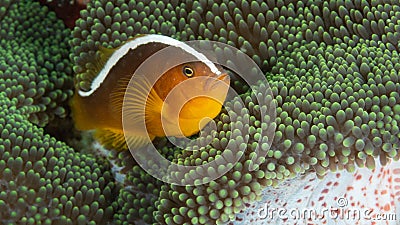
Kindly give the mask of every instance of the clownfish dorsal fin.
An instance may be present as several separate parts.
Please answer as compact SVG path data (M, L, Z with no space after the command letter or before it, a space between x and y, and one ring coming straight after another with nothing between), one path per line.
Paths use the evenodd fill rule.
M94 68L89 68L87 69L87 73L91 79L94 79L104 67L106 63L117 49L119 49L122 45L118 47L114 48L108 48L101 45L99 45L97 52L99 54L94 57L93 58L94 61L92 62L94 66ZM145 36L145 34L141 34L134 37L129 38L125 41L128 42L129 42L139 37L144 36Z
M99 47L98 51L99 55L95 64L96 70L95 69L96 75L103 69L103 68L105 64L109 59L115 51L118 48L107 48L103 46L99 46Z
M149 34L137 34L136 36L128 38L126 41L127 42L131 41L137 38L143 37Z
M108 48L100 45L98 51L100 54L100 61L104 63L108 60L117 48Z
M90 78L88 79L94 80L98 75L100 71L101 71L108 60L112 55L115 51L117 49L102 47L104 46L99 46L98 49L97 54L91 60L91 64L88 65L90 66L86 68L86 75L84 75Z
M104 67L106 63L117 49L124 45L114 48L108 48L101 45L99 45L97 52L99 54L92 58L95 60L91 63L94 65L94 68L87 68L87 73L89 77L93 80L99 73ZM125 42L129 42L139 37L145 36L147 34L139 34L134 37L128 38Z

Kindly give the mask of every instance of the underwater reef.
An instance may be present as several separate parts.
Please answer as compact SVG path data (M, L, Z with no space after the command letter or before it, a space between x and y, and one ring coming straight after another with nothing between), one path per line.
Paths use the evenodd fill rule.
M0 1L0 99L1 103L0 168L0 217L2 222L30 224L107 224L205 224L228 223L251 202L261 199L262 190L300 174L315 173L321 178L329 171L346 170L351 173L358 167L375 168L376 158L383 166L391 159L398 161L400 109L400 2L395 0L357 1L338 0L320 1L146 1L99 0L90 1L72 30L67 29L54 13L30 0ZM261 84L254 91L243 89L240 97L245 104L245 109L236 108L237 98L226 104L233 106L232 115L223 110L216 120L218 134L203 151L185 152L161 139L155 143L161 153L171 160L182 165L201 165L217 158L224 152L227 145L246 150L244 154L228 173L208 184L183 187L163 183L150 176L136 163L128 151L111 151L107 158L96 156L97 147L88 152L74 149L45 131L48 126L56 127L60 120L69 116L68 102L75 88L87 89L94 78L84 72L95 66L91 63L99 47L117 47L129 38L140 33L160 33L183 41L205 39L219 41L236 47L251 57L265 73L276 103L276 119L261 118L262 112L269 111L257 99L257 95L268 100L267 85ZM273 126L276 130L271 144L259 144ZM255 157L261 165L250 170L251 161ZM260 157L255 151L265 152L267 157ZM237 80L235 87L244 86ZM211 176L215 171L203 171Z

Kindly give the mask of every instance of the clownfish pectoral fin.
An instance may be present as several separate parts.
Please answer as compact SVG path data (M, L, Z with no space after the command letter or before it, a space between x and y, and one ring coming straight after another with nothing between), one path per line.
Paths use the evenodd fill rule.
M97 63L99 64L100 68L101 69L111 56L119 47L115 48L108 48L101 45L98 47L98 51L100 54L100 58L99 58ZM139 37L146 36L143 34L141 34L134 37L128 39L127 42L131 41Z
M134 149L142 147L147 144L151 142L155 137L153 136L148 137L144 136L126 135L124 134L123 130L105 129L98 129L100 130L96 130L95 135L96 139L104 146L107 148L116 150L121 151L128 150L128 146L129 144L129 148Z
M159 117L163 103L162 99L158 95L149 83L145 76L137 75L133 75L137 77L132 81L125 79L121 79L118 86L114 89L110 95L110 105L117 116L118 115L123 115L125 121L129 121L129 126L138 128L143 127L144 120L147 128L156 126L159 126L160 121ZM150 131L146 133L158 134Z
M114 89L110 94L110 105L114 115L115 113L117 116L121 116L122 114L123 101L124 99L125 93L127 89L127 85L129 84L130 79L125 77L124 77L120 79L119 78L117 86Z
M110 100L111 106L114 112L118 113L120 115L124 112L135 116L129 119L144 120L145 107L147 99L147 94L151 88L151 87L145 77L138 75L133 75L139 77L132 81L128 78L121 78L118 82L118 84L110 94ZM122 109L123 105L126 108ZM125 103L123 102L125 98Z

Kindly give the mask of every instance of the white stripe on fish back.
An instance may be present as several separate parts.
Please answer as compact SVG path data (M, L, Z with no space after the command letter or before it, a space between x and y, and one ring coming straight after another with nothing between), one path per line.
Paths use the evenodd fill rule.
M150 34L139 37L127 42L115 51L107 61L103 68L92 82L91 84L91 88L89 91L85 91L79 90L78 92L80 96L84 97L89 96L97 90L101 85L106 78L110 71L122 57L126 55L129 51L138 47L139 46L154 42L155 43L160 43L172 46L179 48L192 55L205 64L209 67L211 71L217 75L222 74L214 64L203 54L197 51L193 48L183 42L174 39L167 36L160 35L154 34Z

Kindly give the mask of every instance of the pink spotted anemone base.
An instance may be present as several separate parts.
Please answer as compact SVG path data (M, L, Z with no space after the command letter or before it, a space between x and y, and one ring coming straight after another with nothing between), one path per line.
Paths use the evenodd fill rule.
M344 224L355 225L393 225L400 224L400 162L394 161L383 167L376 161L376 169L358 168L353 174L346 171L332 172L327 174L322 180L317 178L315 174L311 174L300 176L292 180L288 180L277 187L269 187L264 190L262 200L247 206L245 211L237 215L236 221L231 224L264 225L268 224L291 225L308 225L331 224L340 225Z

